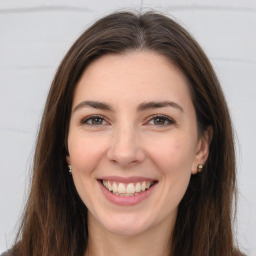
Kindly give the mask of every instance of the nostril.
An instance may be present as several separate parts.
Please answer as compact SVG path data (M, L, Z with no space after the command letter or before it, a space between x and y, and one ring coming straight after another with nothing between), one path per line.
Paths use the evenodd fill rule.
M145 158L145 154L142 149L134 145L133 147L113 147L108 150L107 155L108 160L109 160L113 163L119 164L122 166L127 166L132 165L143 162Z

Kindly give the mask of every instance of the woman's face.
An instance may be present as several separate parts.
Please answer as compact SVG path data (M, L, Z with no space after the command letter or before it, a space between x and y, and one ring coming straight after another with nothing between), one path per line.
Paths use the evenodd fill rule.
M119 235L135 235L158 227L171 226L175 222L178 206L187 188L191 174L196 173L198 164L203 164L206 160L208 152L208 144L207 139L198 136L195 110L191 98L186 77L164 57L151 51L139 51L116 55L106 55L96 60L88 66L78 82L74 95L68 138L69 155L66 162L72 165L72 174L77 192L88 209L89 222L103 229Z

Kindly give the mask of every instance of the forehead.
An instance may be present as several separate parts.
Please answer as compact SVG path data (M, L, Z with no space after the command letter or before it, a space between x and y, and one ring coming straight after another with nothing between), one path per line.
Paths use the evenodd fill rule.
M122 54L108 54L101 57L89 64L79 80L75 90L74 99L74 105L85 99L91 100L110 101L114 104L116 100L122 101L125 103L140 102L150 100L174 100L181 102L191 101L189 86L185 75L173 64L165 57L152 51L135 51Z

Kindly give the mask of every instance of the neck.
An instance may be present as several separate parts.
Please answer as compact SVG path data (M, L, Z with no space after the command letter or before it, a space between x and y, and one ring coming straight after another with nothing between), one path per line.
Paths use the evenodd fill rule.
M144 255L151 256L170 256L171 247L171 243L172 233L175 221L171 220L169 221L165 221L147 231L131 236L122 235L114 234L101 227L93 217L88 217L88 230L89 236L87 249L84 256L120 256L118 255L127 256L131 256L129 255L138 256Z

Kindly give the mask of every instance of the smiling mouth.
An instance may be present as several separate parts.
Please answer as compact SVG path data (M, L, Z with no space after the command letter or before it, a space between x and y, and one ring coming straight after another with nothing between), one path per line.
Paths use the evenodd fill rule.
M125 183L117 182L106 180L101 180L101 182L106 189L110 192L118 196L125 197L130 197L135 196L150 189L150 188L158 182L154 181L146 181L131 183Z

